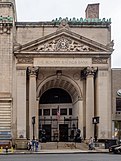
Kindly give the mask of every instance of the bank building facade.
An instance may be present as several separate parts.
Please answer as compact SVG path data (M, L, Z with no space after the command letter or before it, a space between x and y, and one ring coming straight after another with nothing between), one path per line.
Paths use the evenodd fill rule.
M112 121L112 112L111 95L112 91L111 80L111 55L113 51L113 42L111 39L111 19L99 19L99 4L89 4L86 9L86 14L85 18L75 19L77 18L57 18L51 21L35 22L17 22L16 15L15 0L0 0L0 10L1 14L0 21L0 70L0 129L1 132L7 131L11 133L13 140L22 139L33 139L33 137L40 140L42 128L46 131L47 141L72 141L78 128L81 132L81 136L85 139L95 135L99 138L111 138L113 134Z

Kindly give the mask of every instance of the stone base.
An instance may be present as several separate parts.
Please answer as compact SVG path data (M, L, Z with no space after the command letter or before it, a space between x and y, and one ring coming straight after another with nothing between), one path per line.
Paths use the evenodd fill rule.
M27 139L26 139L20 138L22 139L16 139L15 142L15 148L19 150L27 149L27 141L28 143Z

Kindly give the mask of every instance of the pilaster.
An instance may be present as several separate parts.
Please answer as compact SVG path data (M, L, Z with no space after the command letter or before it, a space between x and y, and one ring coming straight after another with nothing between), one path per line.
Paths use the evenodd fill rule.
M26 70L17 70L17 117L16 115L17 121L17 138L24 138L25 140L26 136Z

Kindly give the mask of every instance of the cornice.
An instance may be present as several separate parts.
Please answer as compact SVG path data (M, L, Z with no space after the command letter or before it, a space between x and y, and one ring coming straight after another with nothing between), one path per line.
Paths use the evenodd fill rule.
M95 57L93 58L97 57L98 58L102 56L103 57L108 57L113 53L111 52L23 52L15 51L14 54L16 57L29 57L29 56L33 57L37 57L46 56L44 57L49 56L64 56L71 57L69 56L73 57L77 57L75 56L83 57L81 56L88 57L86 56L91 57Z

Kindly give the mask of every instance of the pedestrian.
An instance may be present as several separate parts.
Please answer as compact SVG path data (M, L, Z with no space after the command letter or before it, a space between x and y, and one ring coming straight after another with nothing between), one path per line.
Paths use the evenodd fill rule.
M35 140L33 138L32 143L32 151L36 150L35 149Z
M27 149L30 150L32 150L32 142L30 141L28 141L27 145Z
M38 140L36 140L35 145L35 150L37 153L39 145L39 144Z
M30 149L32 152L32 141L29 142Z
M93 143L94 145L93 139L94 138L90 137L89 142L88 146L89 144L89 150L94 150L94 148Z

